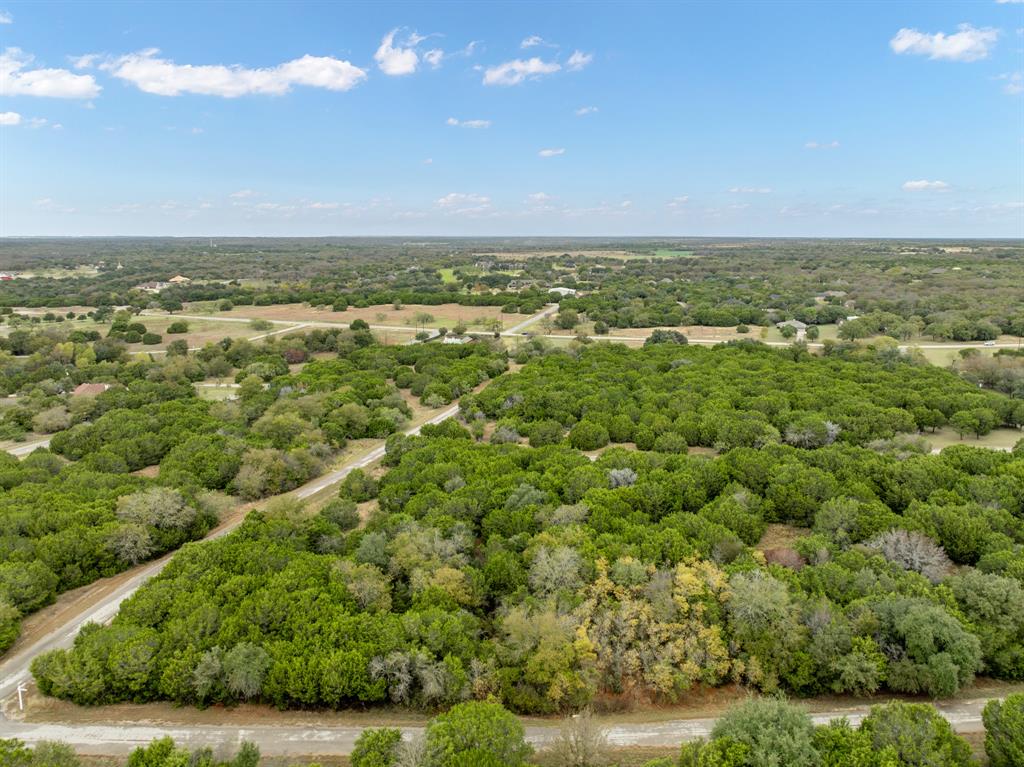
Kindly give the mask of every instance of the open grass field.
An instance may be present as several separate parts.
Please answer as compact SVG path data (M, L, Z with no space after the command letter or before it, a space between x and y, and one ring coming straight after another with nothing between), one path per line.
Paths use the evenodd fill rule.
M390 304L375 305L362 308L351 307L342 313L328 309L317 309L305 304L291 304L268 306L239 306L230 311L213 313L207 305L197 304L186 307L184 314L211 313L211 317L228 318L253 318L300 323L305 322L320 322L349 324L357 319L361 319L372 325L383 325L414 328L418 327L417 314L430 314L431 320L422 322L422 327L433 328L444 327L451 328L462 322L470 330L486 330L487 323L496 319L508 327L527 319L530 315L502 312L501 307L493 306L463 306L458 304L424 305L403 305L399 310Z
M1002 450L1009 450L1019 441L1024 438L1024 431L1018 429L1004 428L995 429L991 433L980 438L976 438L972 435L966 435L961 439L953 428L946 427L934 433L927 433L923 435L932 446L933 450L940 450L951 445L964 445Z
M696 257L692 251L685 250L659 249L654 252L653 256L660 258L692 258Z
M143 352L166 349L168 344L178 339L184 339L190 348L201 347L207 343L215 343L226 337L237 338L251 338L268 332L254 329L243 323L228 323L203 320L179 320L187 322L189 329L185 334L169 334L166 329L180 318L143 315L136 320L143 323L149 331L162 336L162 343L151 346L139 343L128 345L131 352ZM109 329L109 324L97 327L104 333ZM272 331L281 331L286 326L275 326Z
M221 401L234 398L237 394L238 389L234 386L226 384L198 384L195 386L197 398L212 401Z

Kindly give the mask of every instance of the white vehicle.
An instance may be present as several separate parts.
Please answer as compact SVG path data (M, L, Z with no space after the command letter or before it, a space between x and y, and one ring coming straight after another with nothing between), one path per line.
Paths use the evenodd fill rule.
M983 345L986 347L994 347L995 345L995 341L991 340L987 340L989 341L985 341Z

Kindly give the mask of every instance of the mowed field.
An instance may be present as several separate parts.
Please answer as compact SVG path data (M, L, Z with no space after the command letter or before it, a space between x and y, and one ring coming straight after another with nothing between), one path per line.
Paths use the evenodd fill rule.
M290 304L266 306L239 306L227 312L216 312L207 304L195 304L187 306L182 314L209 314L213 317L263 319L279 322L323 322L347 324L359 319L373 325L416 328L418 314L429 314L432 319L422 323L422 327L433 328L444 327L451 328L461 323L471 330L487 330L487 323L496 319L501 321L506 328L527 319L532 315L502 312L499 306L464 306L452 303L433 306L423 305L403 305L399 310L390 304L375 305L362 308L351 307L342 313L326 308L315 308L305 304Z

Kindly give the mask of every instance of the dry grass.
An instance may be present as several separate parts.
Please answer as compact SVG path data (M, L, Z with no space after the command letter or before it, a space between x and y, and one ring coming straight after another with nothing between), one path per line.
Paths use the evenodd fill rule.
M781 524L769 524L762 538L754 548L762 552L773 549L784 548L791 548L796 540L811 533L810 529Z
M1024 431L1018 429L1004 428L995 429L991 433L980 438L976 438L972 435L965 435L962 439L953 428L945 427L933 433L927 433L923 435L933 448L937 450L953 445L965 445L973 447L982 447L1001 450L1010 450L1019 440L1024 439Z
M427 305L404 305L398 310L391 304L374 305L363 308L351 307L342 313L326 308L315 308L305 304L291 304L268 306L239 306L227 312L218 312L210 317L235 318L254 318L278 321L305 322L327 322L347 325L360 318L371 325L385 325L401 328L406 327L415 328L417 314L429 314L434 318L423 326L431 328L444 327L451 328L461 323L471 330L484 330L488 320L500 319L507 328L528 318L532 315L503 313L499 306L467 306L452 303L433 306ZM209 311L205 304L187 307L185 313Z

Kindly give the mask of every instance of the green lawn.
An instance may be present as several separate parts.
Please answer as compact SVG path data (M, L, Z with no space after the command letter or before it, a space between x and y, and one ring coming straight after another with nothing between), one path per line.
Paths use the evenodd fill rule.
M660 258L692 258L694 252L685 250L658 249L654 252L654 256Z
M454 275L454 268L442 268L437 271L443 283L450 284L457 282L457 280Z

